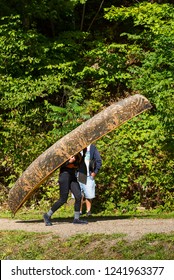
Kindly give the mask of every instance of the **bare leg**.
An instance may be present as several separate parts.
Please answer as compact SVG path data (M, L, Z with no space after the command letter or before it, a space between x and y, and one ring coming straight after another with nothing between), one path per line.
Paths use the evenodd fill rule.
M86 199L86 209L87 213L91 211L92 201L92 199Z
M81 214L83 210L83 204L85 203L86 199L85 200L84 195L82 195L81 203L80 212Z

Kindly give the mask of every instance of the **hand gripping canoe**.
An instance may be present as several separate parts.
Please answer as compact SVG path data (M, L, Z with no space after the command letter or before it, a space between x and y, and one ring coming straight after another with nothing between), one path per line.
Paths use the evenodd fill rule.
M24 203L47 178L58 168L73 155L77 153L90 144L95 141L99 139L105 135L118 127L135 116L152 107L149 101L142 95L136 94L111 105L94 116L63 137L50 147L31 163L28 167L22 174L11 189L9 193L8 202L10 208L14 215Z

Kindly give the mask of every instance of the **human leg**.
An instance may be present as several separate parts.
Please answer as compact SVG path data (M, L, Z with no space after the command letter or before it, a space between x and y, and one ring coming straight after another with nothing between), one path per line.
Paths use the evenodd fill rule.
M92 200L95 196L95 186L96 188L95 179L94 181L93 177L89 176L87 178L87 182L85 186L83 183L83 189L85 200L86 210L87 216L90 216L91 214Z
M86 200L83 193L82 192L82 196L80 210L80 216L83 212L83 205L85 204L85 200Z
M87 216L90 216L91 214L92 200L93 199L88 199L87 197L85 201L86 205L86 212Z
M68 198L70 182L70 177L69 173L65 172L63 173L61 173L59 179L60 195L59 199L55 202L49 211L43 215L44 221L46 226L50 226L52 225L51 221L51 217L55 211L59 209L65 202L66 204L66 202Z
M83 187L83 183L79 182L80 187L81 191L82 198L81 199L80 213L81 215L83 211L83 206L85 202L84 192Z
M73 181L72 183L71 181L71 191L73 194L75 199L74 208L74 222L72 223L79 224L86 224L87 222L88 221L84 221L79 219L80 215L80 211L82 196L80 186L78 182L77 181Z

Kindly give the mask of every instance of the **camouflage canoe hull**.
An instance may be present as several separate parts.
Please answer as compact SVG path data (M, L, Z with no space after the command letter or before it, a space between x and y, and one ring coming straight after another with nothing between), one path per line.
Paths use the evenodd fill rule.
M77 153L90 144L118 127L135 116L152 107L150 103L143 95L136 94L113 104L91 118L63 137L54 144L33 161L29 166L22 174L9 192L8 203L11 210L14 215L24 203L47 178L58 168L73 155Z

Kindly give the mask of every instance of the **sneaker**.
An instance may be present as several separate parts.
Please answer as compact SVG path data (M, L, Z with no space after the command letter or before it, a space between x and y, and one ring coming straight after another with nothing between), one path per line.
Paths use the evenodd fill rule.
M73 224L87 224L89 223L85 220L75 219L73 220Z
M43 216L44 222L45 222L45 226L52 226L51 219L47 214L46 212Z
M86 216L88 217L92 215L91 211L87 211L89 212L86 212Z

